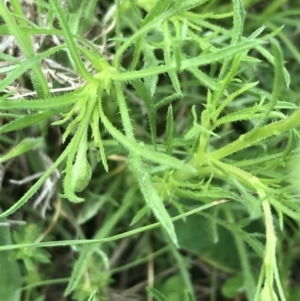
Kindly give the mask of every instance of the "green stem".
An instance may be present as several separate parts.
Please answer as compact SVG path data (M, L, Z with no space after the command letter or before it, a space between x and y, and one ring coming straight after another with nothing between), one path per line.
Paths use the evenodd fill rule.
M95 239L88 239L68 240L54 241L35 243L13 244L4 246L0 246L0 252L2 251L9 250L34 247L59 247L63 246L84 245L98 243L104 243L118 240L140 233L152 230L161 226L162 224L161 222L157 222L149 225L144 226L119 234L105 238ZM213 202L196 208L179 215L173 217L170 219L174 222L178 220L181 220L187 217L214 206L225 202ZM5 214L1 214L0 217L5 216Z
M122 84L117 82L115 84L114 82L115 90L117 95L117 99L121 116L122 122L124 129L126 135L128 139L133 140L131 141L136 141L134 135L133 128L130 120L129 111L127 107L126 102L122 89Z
M247 255L247 250L244 242L240 236L233 232L232 232L240 259L243 274L244 280L244 286L248 300L252 300L254 299L255 291L255 283L253 275L251 269L249 258ZM234 223L236 222L234 218L234 216L232 210L226 210L225 208L225 213L229 222Z
M259 181L256 177L253 181L259 196L262 201L262 206L264 214L266 230L266 242L264 260L263 262L265 274L265 282L264 286L268 288L270 292L270 295L273 301L278 300L275 296L274 282L274 278L278 272L276 257L276 232L275 232L273 220L270 203L269 203L267 194L266 193L266 189L263 184L259 182ZM279 289L282 299L282 301L286 300L283 294L282 286L279 278L277 276L276 283Z

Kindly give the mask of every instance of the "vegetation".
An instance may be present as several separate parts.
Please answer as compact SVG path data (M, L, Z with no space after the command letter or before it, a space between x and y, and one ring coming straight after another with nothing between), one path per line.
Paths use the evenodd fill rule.
M205 300L291 301L300 300L299 273L299 183L300 155L298 145L300 120L299 97L299 22L300 6L298 1L276 0L270 4L255 0L220 1L216 0L124 0L108 1L50 0L0 2L0 60L0 147L1 212L0 237L0 300L23 301L62 300L137 300L180 301Z

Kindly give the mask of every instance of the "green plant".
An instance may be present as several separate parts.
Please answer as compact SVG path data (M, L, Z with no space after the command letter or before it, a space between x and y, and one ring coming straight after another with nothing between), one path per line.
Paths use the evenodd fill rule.
M11 249L82 245L65 293L73 295L76 300L99 299L104 298L109 277L105 274L100 284L96 285L98 277L94 262L100 256L102 263L99 268L105 270L109 248L104 244L161 226L168 236L159 239L171 244L170 252L177 263L191 300L195 295L186 263L176 247L182 246L199 257L203 255L192 242L194 236L184 243L190 226L192 235L199 229L213 241L206 242L210 248L230 231L239 259L243 284L241 290L249 300L287 300L276 256L277 233L284 230L284 219L299 221L298 194L294 171L288 164L294 160L300 160L297 146L300 109L289 98L290 76L285 67L282 48L275 37L282 34L282 28L274 26L273 32L263 35L265 27L260 27L247 36L243 34L245 13L242 0L234 0L232 9L220 13L210 8L211 2L206 0L158 1L149 6L143 1L117 1L113 7L115 18L115 34L110 37L114 44L112 60L107 52L101 53L97 43L80 37L91 25L90 17L97 2L92 0L85 11L83 1L76 13L77 1L68 1L69 12L65 12L60 0L52 0L48 2L36 1L39 12L48 14L47 28L26 20L19 1L11 1L13 13L0 1L0 12L5 24L0 27L1 34L12 34L26 58L21 62L7 54L1 54L0 58L10 63L6 76L0 83L0 91L4 92L0 100L1 117L10 120L0 127L1 138L10 150L0 157L0 164L36 149L46 153L50 150L46 140L49 123L61 132L62 147L51 165L16 203L8 205L1 218L13 214L28 202L57 170L61 170L63 186L60 197L74 203L80 203L86 200L87 220L96 215L104 205L108 207L104 225L95 231L93 239L73 238L57 241L27 243L16 239L16 244L0 247L2 251ZM75 70L83 82L70 93L52 96L39 62L62 53L64 63ZM29 76L38 98L31 100L20 98L12 101L8 87L25 74ZM61 44L35 54L31 36L44 34L60 37ZM125 184L118 171L113 181L104 174L116 166L107 159L116 154L125 157L127 169ZM220 255L209 251L206 258L218 269L227 267ZM120 221L137 227L133 230L123 229L121 234L113 235L113 229ZM256 80L272 67L273 76L265 83ZM218 20L224 21L233 18L233 28L229 30L218 25ZM104 183L108 179L110 188L100 192L94 180ZM260 274L251 267L252 260L250 254L255 262L263 261ZM262 220L265 225L265 234L253 235L251 227L262 229ZM247 124L239 136L235 130L234 123ZM24 131L32 127L39 137L27 137ZM161 292L149 290L159 300L167 299ZM180 107L184 107L185 120L181 122L178 118ZM175 221L193 214L198 218L189 217L177 227ZM159 222L150 224L149 208ZM17 131L21 140L17 145L11 137ZM114 188L124 191L116 201ZM90 281L80 285L85 274L90 275ZM128 99L138 99L141 110ZM131 36L122 35L124 30L130 30ZM166 209L165 201L170 202L171 210ZM138 200L143 196L146 206ZM144 123L142 112L149 122ZM96 201L100 194L104 201ZM43 162L51 160L41 156Z

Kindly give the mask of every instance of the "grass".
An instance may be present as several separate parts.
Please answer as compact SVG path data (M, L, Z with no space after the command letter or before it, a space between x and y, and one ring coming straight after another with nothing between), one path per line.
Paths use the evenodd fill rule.
M49 300L131 300L186 301L201 300L294 301L300 298L297 267L299 254L299 128L300 124L299 93L299 54L297 47L300 7L297 1L274 1L269 6L254 0L212 1L197 0L175 1L168 0L154 1L132 0L119 1L37 1L32 2L11 0L9 6L0 1L0 50L0 138L1 144L0 167L1 190L0 259L1 270L0 299L16 301Z

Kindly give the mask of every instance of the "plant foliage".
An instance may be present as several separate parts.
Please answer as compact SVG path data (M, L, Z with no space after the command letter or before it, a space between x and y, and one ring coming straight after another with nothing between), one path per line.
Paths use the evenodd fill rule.
M295 247L299 221L299 141L300 110L296 99L298 75L294 80L294 68L286 63L286 53L299 63L299 54L282 25L287 23L289 28L299 27L288 8L281 13L278 0L268 7L256 8L255 1L234 0L225 4L220 1L196 0L164 0L154 1L132 0L99 3L95 1L34 0L35 20L30 19L24 2L12 0L9 6L0 1L2 46L0 76L4 75L0 83L1 152L0 163L4 166L5 174L1 195L2 218L22 216L27 224L16 228L13 245L4 237L0 243L0 262L4 261L8 250L15 250L10 263L3 263L9 272L17 274L19 265L24 279L23 300L43 300L36 287L54 283L47 248L62 247L78 254L69 273L60 275L60 282L65 284L65 296L72 295L74 300L112 300L118 298L108 289L116 274L148 262L148 290L143 291L156 300L200 300L189 260L204 262L211 270L210 300L217 300L217 290L230 299L240 294L240 300L269 301L293 301L300 289L293 288L289 272L296 258L296 254L288 253L289 267L284 266L284 245ZM154 260L160 272L175 264L178 272L168 280L152 280ZM114 258L126 249L130 253L128 265L114 267ZM47 227L33 208L31 198L35 199L34 208L43 205ZM220 271L229 275L221 290L217 289ZM20 54L18 58L5 42L9 37ZM244 5L258 10L259 14L247 16ZM8 297L12 290L7 290L7 300L17 300L21 296ZM289 239L284 235L290 231L296 235ZM182 280L185 286L178 292L178 285ZM43 265L50 267L43 271L37 268ZM94 13L101 9L103 15L99 17ZM27 167L18 173L18 165ZM20 280L13 282L20 290ZM0 291L4 291L4 283L0 283ZM261 26L264 17L267 28Z

